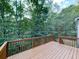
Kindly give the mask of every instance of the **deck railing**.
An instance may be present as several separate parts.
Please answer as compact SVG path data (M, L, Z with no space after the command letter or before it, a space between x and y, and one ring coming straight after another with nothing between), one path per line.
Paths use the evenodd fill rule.
M54 40L54 37L52 36L42 36L44 37L40 37L26 38L18 40L17 40L6 42L0 47L0 59L6 59L6 57L13 55L17 53L19 53L26 50L33 48L42 44L45 44L46 43ZM77 38L76 37L64 36L59 36L59 41L60 43L64 43L63 40L64 39L71 40L72 41L76 41Z
M33 48L37 46L48 42L53 40L53 36L44 36L42 37L37 37L29 38L25 38L20 40L10 41L8 43L8 56L13 55L20 52Z
M60 36L58 38L59 39L59 43L61 43L61 44L66 44L65 42L67 41L67 46L69 44L70 45L71 42L72 47L76 47L76 42L78 38L77 37L72 37L72 36ZM68 43L68 42L70 42ZM68 40L68 41L67 40Z
M7 42L5 42L0 48L0 59L7 59Z

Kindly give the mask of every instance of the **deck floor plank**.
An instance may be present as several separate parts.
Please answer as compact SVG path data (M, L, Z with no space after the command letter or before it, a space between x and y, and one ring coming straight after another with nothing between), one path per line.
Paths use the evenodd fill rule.
M61 48L59 48L59 46L56 46L54 45L55 46L55 49L51 49L49 50L50 52L47 52L51 54L47 54L47 56L44 56L44 59L50 59L53 57L58 53ZM57 47L58 47L58 48Z
M54 41L50 42L46 44L41 45L37 47L33 48L29 50L27 50L23 52L16 54L7 58L8 59L79 59L79 49L72 47L61 44L60 44L56 42L52 42Z
M56 56L53 56L49 59L56 59L59 55L60 57L60 53L64 51L64 47L62 47L62 50L60 45L60 50L54 55ZM52 54L53 54L53 53L52 52Z
M71 47L67 52L63 59L68 59L69 56L73 49Z
M38 52L39 56L36 56L33 59L41 59L40 57L42 57L42 59L48 59L52 55L53 52L55 54L57 50L57 47L55 45L53 45L49 47L48 45L48 49L45 50L45 51L42 52L42 54L40 54ZM51 47L53 48L51 49ZM49 52L50 54L48 54ZM52 49L53 49L53 50Z
M77 59L77 48L74 49L73 59Z
M79 59L79 49L77 49L77 59Z
M63 48L63 51L59 52L62 54L60 54L55 58L58 59L61 58L59 59L64 59L64 58L67 53L69 49L66 45L65 48L63 45L64 50Z

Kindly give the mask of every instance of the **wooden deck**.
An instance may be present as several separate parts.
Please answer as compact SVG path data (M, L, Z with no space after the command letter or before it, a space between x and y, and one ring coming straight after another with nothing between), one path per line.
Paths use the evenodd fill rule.
M79 49L72 47L60 44L56 42L52 42L54 41L47 43L43 45L41 45L32 49L25 51L15 55L9 57L6 59L79 59Z

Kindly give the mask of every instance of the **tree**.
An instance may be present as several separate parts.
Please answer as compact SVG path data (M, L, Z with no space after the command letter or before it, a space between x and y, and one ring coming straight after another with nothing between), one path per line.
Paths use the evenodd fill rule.
M38 36L42 35L42 31L44 31L44 20L45 22L47 17L48 11L48 7L44 6L45 2L45 0L28 0L30 5L31 3L32 5L31 4L32 8L31 7L32 11L31 14L32 18L32 22L35 24L32 24L33 28L32 29L32 35L34 36Z
M7 0L0 0L0 17L1 15L0 20L0 31L1 35L0 33L0 38L3 38L0 40L4 41L6 37L7 33L7 28L6 30L7 26L6 24L7 20L7 16L11 14L13 10L12 9L11 5L9 4L10 0L5 1Z
M56 31L57 34L60 34L61 31L61 35L67 35L76 36L76 31L75 27L76 23L75 25L75 20L74 20L79 14L79 5L76 6L72 5L64 9L59 13L53 13L51 12L52 15L51 16L49 19L50 20L49 23L51 23L50 27L52 30L54 35ZM53 30L54 30L54 31L53 32Z

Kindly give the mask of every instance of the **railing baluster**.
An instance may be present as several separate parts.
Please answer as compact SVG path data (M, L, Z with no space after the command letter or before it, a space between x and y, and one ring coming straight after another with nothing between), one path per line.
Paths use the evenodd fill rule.
M72 47L75 47L76 43L76 40L79 38L67 36L59 36L59 38L58 36L59 40L66 39L71 41Z
M9 48L8 51L8 56L21 52L32 48L37 46L48 42L52 40L50 39L54 40L53 39L52 37L54 36L46 36L42 37L39 37L27 38L19 40L11 41L9 41L8 48Z

